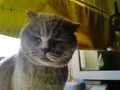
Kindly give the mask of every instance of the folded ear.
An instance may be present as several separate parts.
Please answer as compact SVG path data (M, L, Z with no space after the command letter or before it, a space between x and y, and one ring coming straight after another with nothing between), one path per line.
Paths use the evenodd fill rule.
M26 10L27 16L28 14L29 19L35 19L37 15L37 14L29 10Z
M71 28L73 31L73 32L77 31L77 30L80 26L82 24L78 23L72 23Z

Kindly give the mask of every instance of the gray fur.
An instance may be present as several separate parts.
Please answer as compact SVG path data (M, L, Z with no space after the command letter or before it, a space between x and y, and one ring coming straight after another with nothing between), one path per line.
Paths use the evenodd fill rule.
M23 28L21 31L20 35L21 43L21 47L18 54L17 54L6 59L2 59L0 62L0 90L63 90L65 84L68 76L68 70L67 65L72 56L73 53L77 46L76 38L74 34L74 32L79 26L78 24L74 24L71 22L56 15L52 14L46 14L42 13L36 14L30 11L27 11L29 17L29 21L28 22Z

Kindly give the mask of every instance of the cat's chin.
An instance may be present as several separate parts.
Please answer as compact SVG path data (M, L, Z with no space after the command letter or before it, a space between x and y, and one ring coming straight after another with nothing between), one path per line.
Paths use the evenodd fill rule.
M41 66L45 66L59 68L66 67L67 65L67 63L61 61L55 62L57 61L52 61L52 60L45 57L40 59L37 59L39 58L32 56L34 57L27 57L30 62L35 65Z
M50 62L43 62L43 65L46 66L58 68L66 67L68 65L63 63Z
M51 67L60 68L64 67L68 65L68 60L63 60L65 61L67 62L62 62L64 61L60 59L62 58L62 57L53 53L48 53L44 54L42 53L41 55L34 53L30 53L32 54L27 55L29 54L26 55L25 53L25 56L27 59L28 60L33 64L35 65L42 66L47 66ZM53 54L54 54L54 55L53 56ZM40 57L41 56L43 57Z
M60 62L61 58L61 56L55 53L49 52L47 53L46 54L46 59L47 57L50 61L55 62Z
M51 67L60 68L67 66L67 63L64 63L60 61L59 62L53 61L50 59L47 58L43 60L38 62L40 65L47 66Z

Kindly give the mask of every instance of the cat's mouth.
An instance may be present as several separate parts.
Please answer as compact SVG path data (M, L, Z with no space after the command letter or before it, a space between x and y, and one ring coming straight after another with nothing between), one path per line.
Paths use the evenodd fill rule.
M55 53L47 53L46 56L50 61L55 62L60 62L62 57L62 56Z
M46 52L41 49L40 48L39 52L36 50L31 50L30 55L31 53L32 58L41 59L39 60L47 61L56 62L60 62L62 58L63 58L61 54L59 54L56 52L51 52L53 51Z
M69 61L70 60L65 59L62 55L55 53L51 52L45 53L47 54L43 53L39 55L39 53L34 52L33 54L32 52L32 57L30 57L34 59L31 61L31 62L37 65L42 65L47 66L54 67L58 68L67 66L67 65Z

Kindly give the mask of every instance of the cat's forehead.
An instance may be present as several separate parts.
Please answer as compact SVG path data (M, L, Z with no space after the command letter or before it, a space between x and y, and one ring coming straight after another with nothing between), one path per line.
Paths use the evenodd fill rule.
M59 21L57 20L62 20L62 18L61 18L55 14L42 13L39 13L38 15L38 19L42 20L51 21L49 20L54 20Z
M30 20L28 21L30 21L28 25L29 28L29 26L31 27L30 31L37 31L34 33L38 33L38 32L43 35L49 35L47 34L52 35L54 33L58 32L59 33L72 33L77 29L79 25L77 24L72 23L71 21L67 19L62 17L55 14L43 13L34 14L32 13L28 13Z

